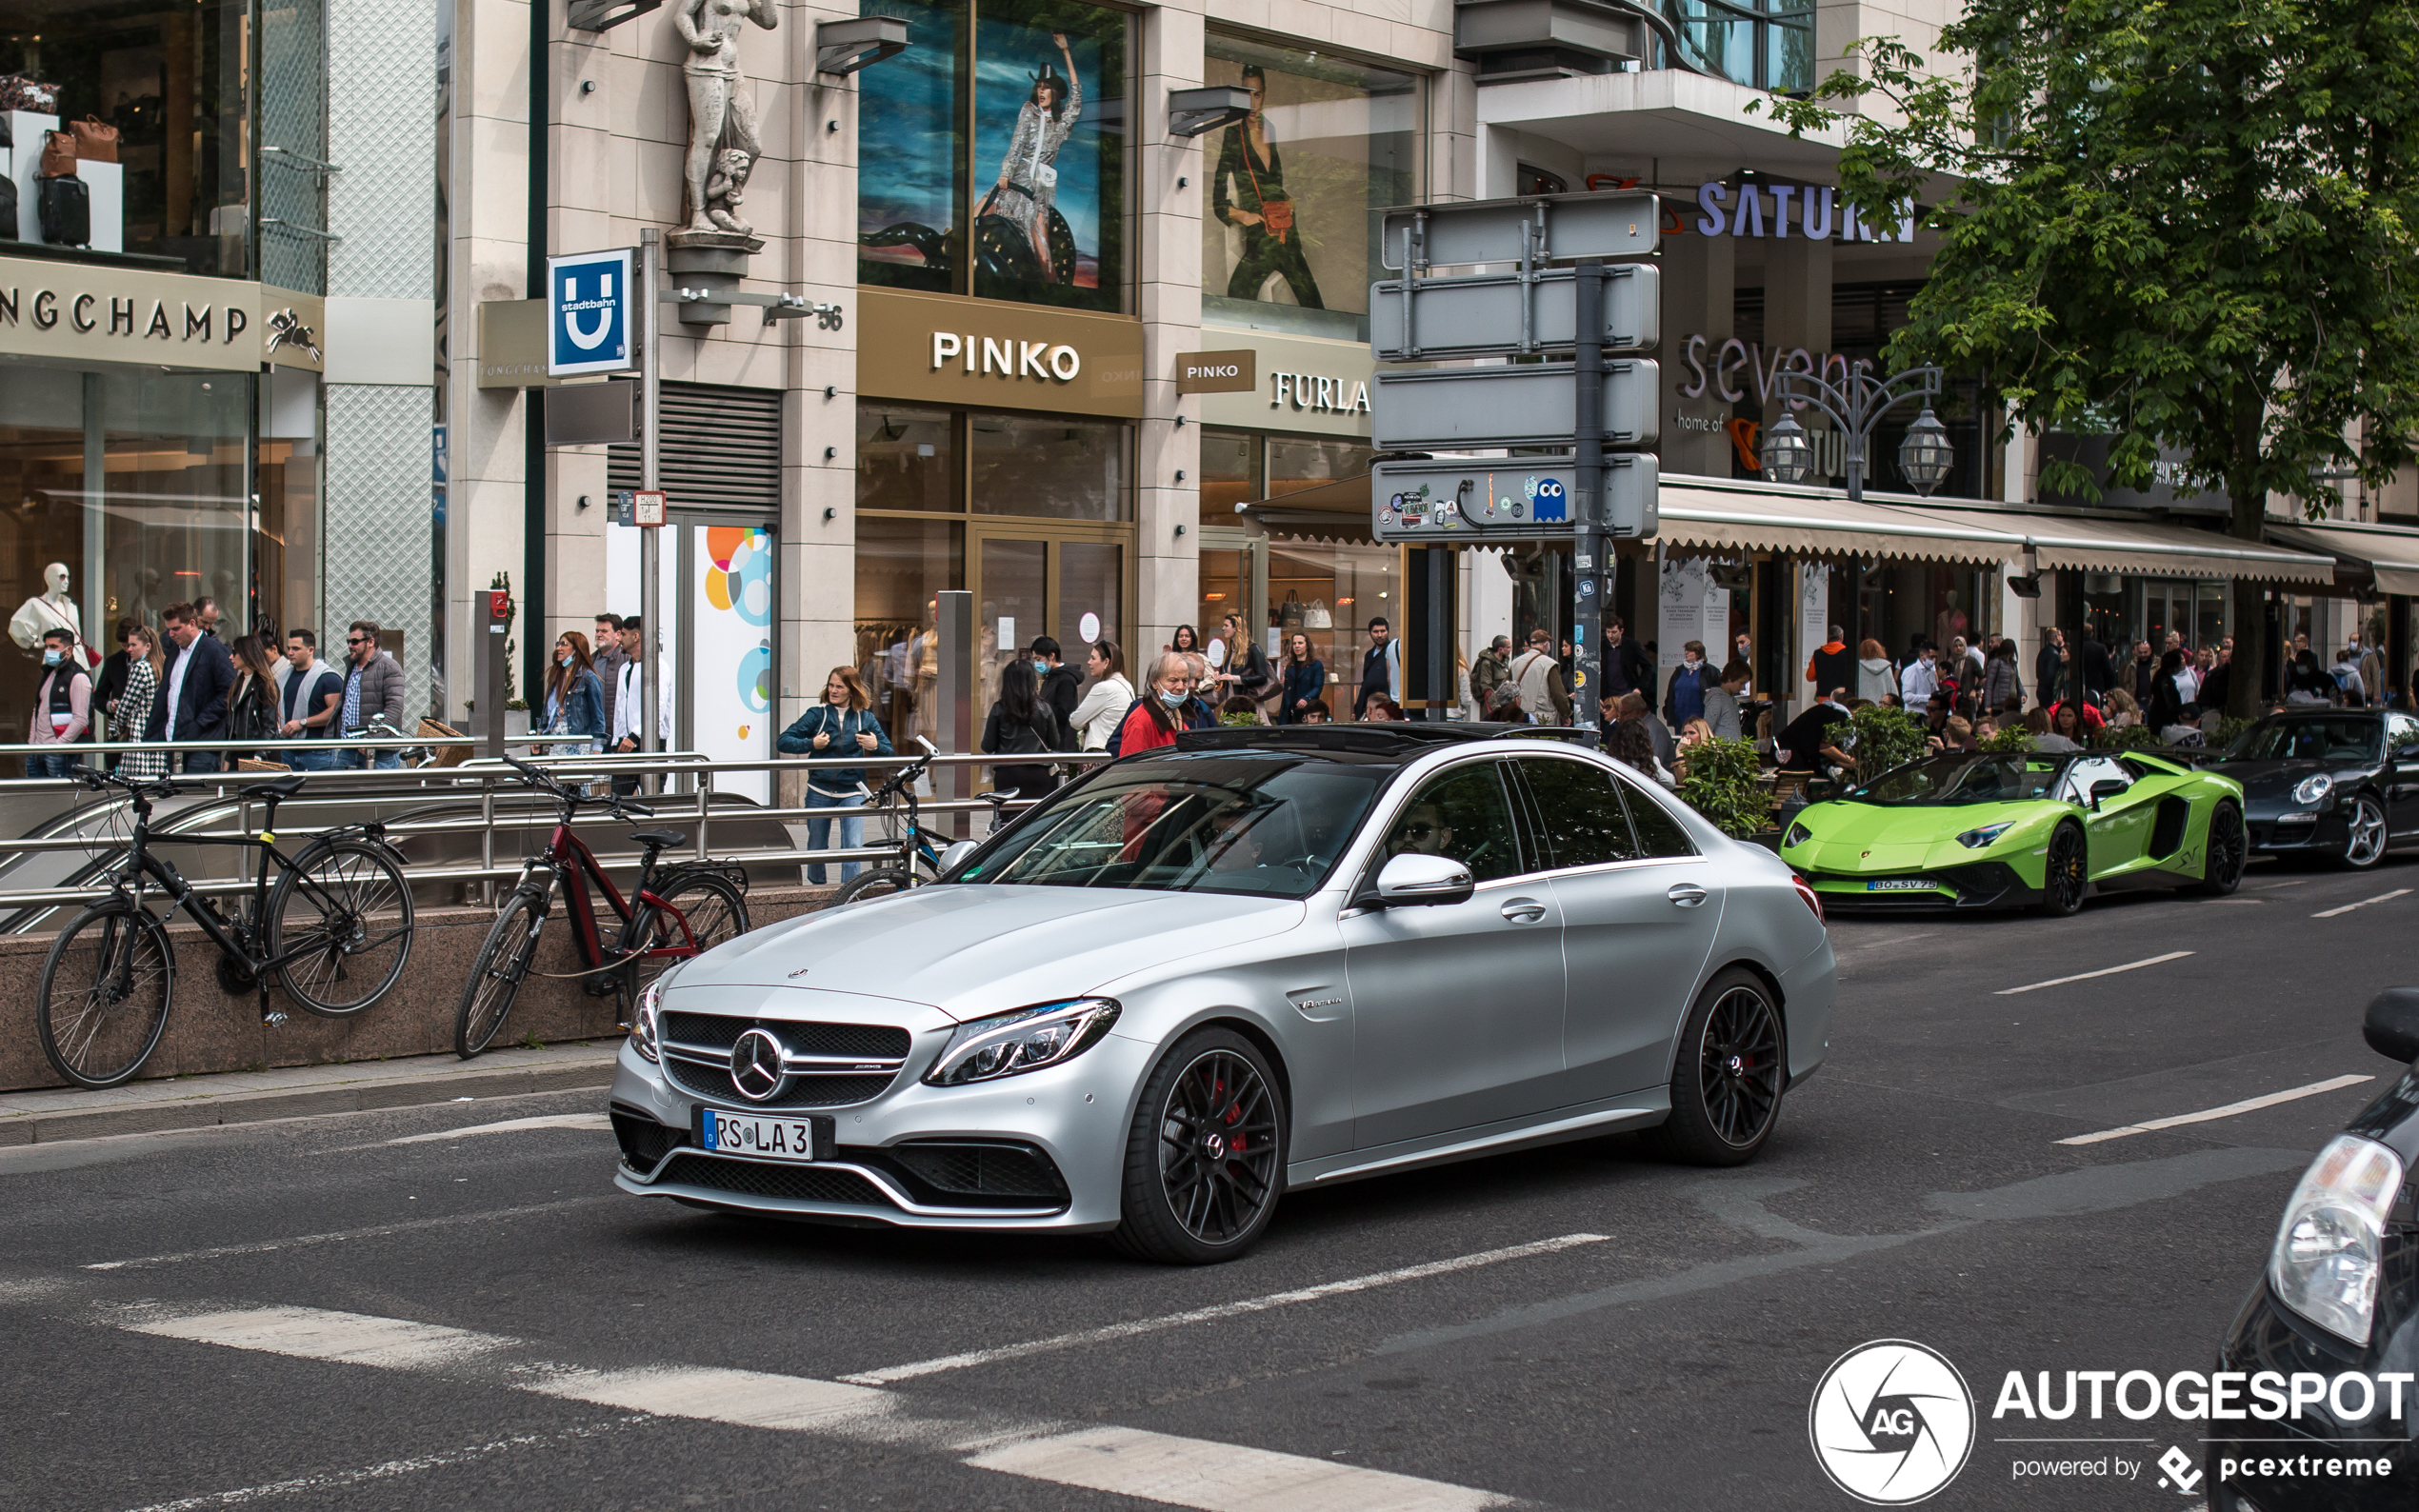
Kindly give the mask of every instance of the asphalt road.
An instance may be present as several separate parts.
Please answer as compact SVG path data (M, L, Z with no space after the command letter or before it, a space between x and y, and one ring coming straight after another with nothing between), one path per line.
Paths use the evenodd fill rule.
M1657 1164L1623 1139L1566 1146L1289 1198L1261 1249L1238 1264L1190 1271L1130 1264L1097 1243L918 1235L739 1222L614 1193L598 1094L574 1093L0 1151L0 1505L13 1509L562 1507L1449 1508L1510 1498L1569 1507L1853 1506L1820 1473L1807 1441L1809 1395L1834 1358L1874 1338L1918 1340L1956 1363L1982 1405L1979 1442L1938 1507L2192 1506L2155 1463L2200 1430L2167 1418L2030 1423L1990 1416L2007 1372L2201 1368L2259 1273L2282 1205L2309 1155L2396 1074L2357 1034L2367 996L2419 976L2419 862L2359 876L2257 866L2234 900L2148 896L2096 903L2077 919L1915 918L1834 924L1844 984L1829 1066L1787 1103L1778 1137L1755 1165L1721 1174ZM2353 1076L2363 1080L2240 1114L2073 1145L2058 1142ZM2108 1475L2018 1479L2018 1464L2048 1456L2107 1465ZM2158 964L2017 994L2001 990L2173 954Z

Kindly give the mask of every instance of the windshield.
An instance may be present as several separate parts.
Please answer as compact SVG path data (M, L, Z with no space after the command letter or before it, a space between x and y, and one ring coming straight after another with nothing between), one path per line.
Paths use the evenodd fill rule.
M2221 763L2303 760L2334 763L2372 763L2378 760L2381 722L2373 718L2270 718L2262 720L2244 732L2219 759Z
M997 849L953 879L962 882L1226 893L1301 899L1321 885L1395 767L1334 755L1220 750L1162 755L1116 767L1037 809Z
M2033 752L1946 752L1895 769L1846 795L1851 801L1885 806L1952 806L2050 798L2065 762L2055 755Z

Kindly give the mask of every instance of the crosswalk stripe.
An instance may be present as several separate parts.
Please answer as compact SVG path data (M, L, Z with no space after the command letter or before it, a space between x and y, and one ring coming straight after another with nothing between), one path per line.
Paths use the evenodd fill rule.
M968 1464L1027 1479L1130 1496L1203 1512L1465 1512L1514 1504L1511 1498L1449 1483L1270 1451L1124 1428L1028 1422L987 1427L964 1418L923 1417L908 1409L927 1403L879 1387L730 1368L675 1365L601 1371L536 1358L528 1341L419 1322L313 1308L275 1306L177 1313L147 1305L128 1309L120 1326L148 1335L302 1359L424 1373L487 1383L660 1418L701 1420L782 1431L800 1431L892 1445L914 1442L966 1456Z
M1469 1512L1509 1504L1510 1499L1451 1484L1280 1453L1119 1427L1101 1427L1007 1445L977 1455L967 1462L976 1466L1042 1481L1215 1512Z

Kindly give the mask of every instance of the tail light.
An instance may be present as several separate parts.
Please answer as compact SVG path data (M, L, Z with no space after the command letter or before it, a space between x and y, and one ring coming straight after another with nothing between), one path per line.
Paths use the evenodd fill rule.
M1819 896L1804 878L1792 874L1792 884L1799 897L1813 913L1819 925L1825 923L1824 911Z

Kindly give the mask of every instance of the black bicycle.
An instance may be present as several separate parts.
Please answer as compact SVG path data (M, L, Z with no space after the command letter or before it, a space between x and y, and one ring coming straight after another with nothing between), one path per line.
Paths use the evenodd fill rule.
M560 813L544 854L528 859L476 958L457 1008L456 1053L465 1060L482 1053L500 1031L533 960L556 888L563 887L581 961L583 988L592 996L621 995L621 1020L627 1026L643 989L670 966L749 931L745 870L734 865L694 861L658 868L658 853L687 841L681 831L649 830L630 835L643 847L639 876L627 901L570 826L580 806L597 805L616 819L653 817L650 809L610 794L592 795L566 786L543 769L506 756L530 786L553 799ZM620 923L611 939L602 936L590 886L603 895Z
M240 836L177 835L176 844L240 846L260 853L250 893L232 917L148 847L153 802L179 792L167 776L144 782L79 766L75 774L96 792L114 786L130 796L132 825L130 842L105 871L111 892L77 916L55 940L42 967L35 1019L45 1057L65 1079L88 1088L111 1087L132 1077L157 1046L167 1024L174 980L174 957L162 918L149 907L146 884L154 885L219 946L218 982L231 995L258 992L264 1023L284 1022L268 1005L270 976L303 1009L324 1017L345 1018L371 1006L399 982L410 953L414 912L400 856L375 822L327 831L290 857L275 842L275 809L301 789L307 779L299 775L242 786L238 795L266 806L259 829Z
M898 860L865 871L844 884L832 902L834 908L887 896L935 881L940 873L942 853L956 841L952 837L921 826L916 783L939 753L925 737L917 738L926 754L902 767L870 795L867 810L889 820L897 838ZM1018 798L1014 789L982 795L991 805L993 827L997 828L1004 805ZM897 810L905 809L903 823Z

